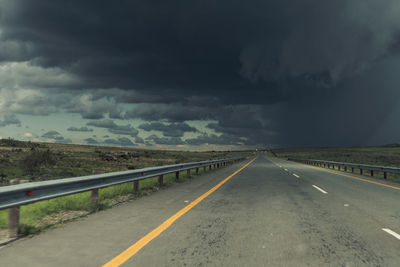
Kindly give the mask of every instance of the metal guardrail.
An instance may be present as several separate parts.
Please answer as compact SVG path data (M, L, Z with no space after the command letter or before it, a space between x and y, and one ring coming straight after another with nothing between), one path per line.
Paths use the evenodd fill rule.
M342 167L347 172L347 168L351 168L352 173L355 169L359 169L360 170L360 174L363 174L364 169L365 170L370 172L371 176L374 176L374 172L382 172L384 176L384 179L387 179L387 173L396 174L400 174L400 168L381 166L370 165L353 163L335 162L333 161L315 160L308 159L292 158L288 158L288 160L294 161L316 166L332 168L338 167L340 171Z
M199 168L203 167L205 172L206 167L213 168L224 166L228 163L243 160L246 158L231 158L225 159L186 163L146 168L129 171L116 172L55 180L50 181L34 182L5 186L0 188L0 210L10 208L9 213L9 227L10 237L16 237L18 234L19 212L19 206L29 204L36 202L88 191L91 191L91 200L92 204L98 203L98 190L107 187L124 183L133 182L133 193L138 193L140 180L156 177L158 176L158 185L163 186L163 176L172 173L176 173L176 179L179 180L179 173L186 170L189 175L191 169L195 169L198 174Z

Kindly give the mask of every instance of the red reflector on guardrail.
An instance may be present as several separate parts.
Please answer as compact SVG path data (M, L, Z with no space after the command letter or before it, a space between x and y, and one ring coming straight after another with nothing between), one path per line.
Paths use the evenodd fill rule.
M183 164L181 167L182 168L184 168Z
M33 196L33 192L31 191L27 191L26 194L26 196Z
M146 173L144 172L142 172L142 176L146 175Z

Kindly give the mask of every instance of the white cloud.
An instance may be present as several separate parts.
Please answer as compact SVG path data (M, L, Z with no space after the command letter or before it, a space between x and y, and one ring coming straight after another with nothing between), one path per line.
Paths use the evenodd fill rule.
M38 89L49 88L72 87L79 82L79 79L75 76L59 68L45 68L38 66L33 65L27 61L22 62L8 62L0 64L0 76L1 86L7 88L34 88Z
M56 109L50 102L49 98L45 94L38 90L28 89L18 89L2 88L0 91L0 112L15 113L34 115L47 115L51 113L56 111Z

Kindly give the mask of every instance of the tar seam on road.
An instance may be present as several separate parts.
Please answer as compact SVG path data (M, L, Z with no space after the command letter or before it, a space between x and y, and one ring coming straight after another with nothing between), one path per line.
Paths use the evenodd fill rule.
M334 174L339 175L350 178L366 182L382 186L387 187L394 189L400 190L400 187L393 186L384 184L378 182L372 181L365 179L353 176L340 173L328 170L321 168L305 165L311 168L327 172Z
M327 194L327 192L315 185L312 185L314 188L325 194Z
M164 231L168 228L178 219L190 210L215 191L230 179L249 165L253 162L256 158L255 158L230 175L208 191L199 197L182 209L165 221L160 225L135 243L120 254L107 263L102 266L105 267L110 267L119 266L128 260L133 256L141 249L145 246L152 240L158 236Z
M388 233L396 238L400 240L400 235L395 232L391 230L386 228L382 228L382 230Z

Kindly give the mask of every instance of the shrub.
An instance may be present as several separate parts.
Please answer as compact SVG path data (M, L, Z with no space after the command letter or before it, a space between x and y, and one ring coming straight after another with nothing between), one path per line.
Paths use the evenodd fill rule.
M26 173L31 175L35 174L40 173L41 167L44 166L50 166L56 164L56 158L54 154L49 150L32 150L28 155L21 160L21 167Z

